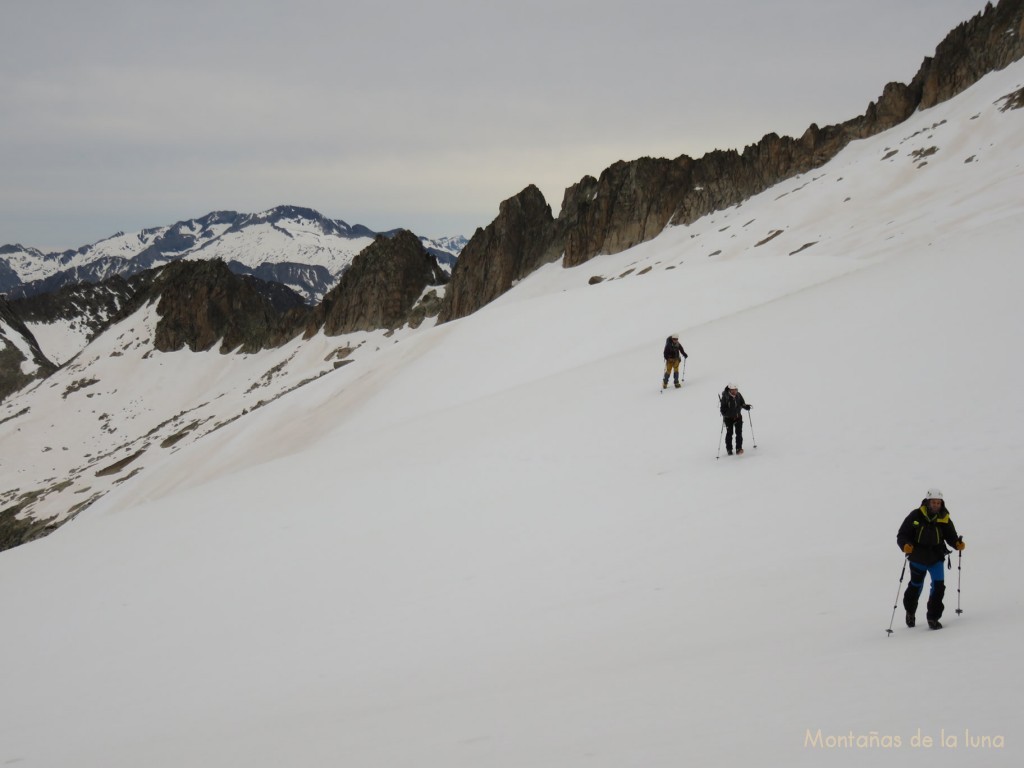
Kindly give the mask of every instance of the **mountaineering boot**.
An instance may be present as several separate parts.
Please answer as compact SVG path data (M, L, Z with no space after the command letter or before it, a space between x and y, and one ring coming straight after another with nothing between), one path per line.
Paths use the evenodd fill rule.
M927 605L927 612L926 616L928 623L930 629L941 629L942 625L939 621L943 613L944 609L943 601L945 589L945 584L943 580L932 584L932 588Z
M921 591L921 585L915 585L912 581L908 586L903 597L903 605L906 611L906 623L908 627L914 627L916 623L916 612Z
M676 389L681 387L681 383L679 381L675 381L674 385Z
M740 455L744 454L744 449L740 448L736 451L737 456L738 455Z

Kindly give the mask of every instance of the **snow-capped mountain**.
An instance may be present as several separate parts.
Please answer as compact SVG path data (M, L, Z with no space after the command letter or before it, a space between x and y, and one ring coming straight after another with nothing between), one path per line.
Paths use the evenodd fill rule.
M48 538L0 554L0 654L9 659L0 702L0 760L38 766L305 765L618 768L625 765L1019 765L1019 638L1024 625L1013 577L1024 520L1017 510L1023 406L1005 387L1020 379L1024 219L1024 64L1019 62L883 134L853 142L824 166L640 245L569 269L548 263L476 313L439 326L307 340L251 356L153 352L143 343L156 320L150 306L98 337L74 363L0 407L4 532L75 518ZM941 487L968 548L947 573L945 630L904 627L893 601L905 587L895 529L933 484ZM723 453L716 395L732 379L755 407L746 417L746 456ZM663 339L678 332L689 354L684 388L661 392Z
M312 304L322 299L358 253L368 246L378 234L363 226L328 218L311 209L292 206L280 206L254 215L220 210L195 219L133 233L121 233L73 251L47 254L17 245L0 246L0 292L19 297L53 291L65 285L83 282L95 283L116 274L124 277L180 259L222 259L237 274L248 274L290 287ZM463 236L434 240L419 238L449 273L466 240Z
M460 254L469 241L465 236L459 235L432 239L420 236L426 250L434 256L442 267L450 274Z

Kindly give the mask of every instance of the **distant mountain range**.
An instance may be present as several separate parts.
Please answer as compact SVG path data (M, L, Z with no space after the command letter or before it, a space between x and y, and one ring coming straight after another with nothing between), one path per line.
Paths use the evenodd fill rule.
M128 277L148 269L183 259L223 260L232 272L282 284L297 292L308 304L316 304L334 286L357 254L371 244L377 235L393 236L398 230L380 233L325 216L313 209L284 205L254 215L220 210L195 219L132 233L121 232L93 244L58 253L44 253L34 248L17 245L0 245L0 292L13 299L53 292L65 286L83 283L98 283L115 275ZM455 236L436 240L420 237L426 251L435 257L441 267L450 274L467 238Z

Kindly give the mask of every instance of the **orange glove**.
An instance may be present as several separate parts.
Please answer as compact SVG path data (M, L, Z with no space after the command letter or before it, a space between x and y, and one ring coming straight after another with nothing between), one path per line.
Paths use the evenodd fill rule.
M912 553L914 548L912 544L908 543L904 545L903 546L903 551L907 554L908 554Z
M963 551L966 546L965 542L961 539L954 543L954 548L959 551Z

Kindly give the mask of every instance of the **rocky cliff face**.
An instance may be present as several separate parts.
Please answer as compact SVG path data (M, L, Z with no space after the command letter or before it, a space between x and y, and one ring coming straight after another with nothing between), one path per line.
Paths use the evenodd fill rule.
M209 350L219 341L219 352L255 352L265 347L278 346L294 336L301 330L306 314L299 295L292 293L291 312L280 295L284 286L273 286L251 277L234 275L221 260L208 261L183 261L170 264L161 269L148 288L136 298L136 303L148 301L158 294L157 312L160 317L155 333L154 348L167 353L187 347L193 351Z
M115 276L96 284L82 284L11 302L1 299L3 311L0 320L0 399L57 369L42 354L22 320L43 323L62 321L86 331L83 335L89 341L112 324L154 301L159 318L153 343L158 351L190 350L203 351L218 345L219 351L251 353L281 345L303 332L310 336L323 328L328 335L420 324L427 317L437 316L441 306L437 291L424 293L428 287L445 285L448 274L425 249L421 239L406 230L378 238L358 255L337 285L316 308L309 308L300 295L279 283L239 274L220 260L181 260L125 278ZM32 344L37 358L31 375L22 373L25 352ZM5 342L7 336L17 336L17 344Z
M478 230L463 250L452 273L452 279L439 318L441 322L466 315L507 291L514 283L543 264L558 258L561 250L555 247L555 223L551 209L538 188L532 185L500 205L498 217L485 229Z
M379 236L358 255L336 285L316 308L305 307L300 296L279 284L235 274L221 261L181 261L160 269L150 286L135 299L136 307L159 296L157 311L160 316L153 345L160 351L171 351L187 347L195 352L212 348L219 340L221 353L236 351L249 353L281 345L304 331L308 337L322 328L328 335L399 327L415 318L437 313L438 307L420 306L417 314L414 310L427 287L446 284L447 276L416 235L404 230L391 236Z
M50 375L57 367L46 358L32 334L7 300L0 296L0 401L36 380Z
M732 206L786 179L823 165L851 141L879 133L901 123L918 109L935 105L963 91L987 73L1002 68L1024 56L1024 0L1003 0L950 32L909 84L889 83L878 100L869 104L864 114L839 125L809 127L799 139L770 134L741 151L714 151L696 160L684 155L672 160L647 158L612 164L597 179L588 176L566 190L558 218L552 222L534 212L546 206L542 196L530 188L502 204L498 218L485 229L478 230L463 251L440 315L441 321L466 316L498 296L533 268L564 253L564 267L577 266L601 253L616 253L657 236L668 224L686 224L712 212Z
M448 278L433 256L429 255L418 237L404 229L390 237L378 236L373 243L358 254L335 288L327 293L322 302L312 314L307 335L322 327L328 335L385 328L390 329L400 327L410 320L415 306L427 287L446 284Z
M919 107L927 108L944 101L961 92L990 72L999 70L1024 56L1024 0L1001 0L995 7L988 2L983 12L956 27L937 47L934 56L925 60L918 75L922 83Z

